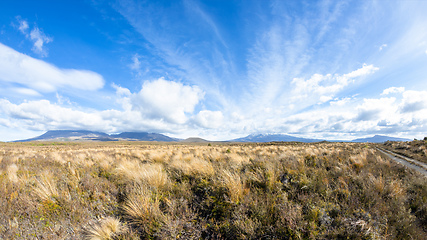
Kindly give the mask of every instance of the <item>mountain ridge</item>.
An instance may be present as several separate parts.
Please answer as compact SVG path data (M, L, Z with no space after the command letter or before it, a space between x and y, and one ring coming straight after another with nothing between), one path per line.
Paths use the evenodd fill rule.
M265 133L261 134L251 134L245 137L231 140L229 141L240 142L271 142L275 141L282 142L318 142L323 141L325 140L317 139L303 138L291 136L291 135L284 134L268 133Z
M378 143L382 143L388 141L411 141L411 139L401 138L387 136L381 135L375 135L372 137L360 138L352 140L351 142L365 142Z
M43 141L56 141L54 140L63 141L118 141L122 140L129 141L160 141L165 142L178 141L179 139L169 137L165 135L157 133L139 132L125 132L117 134L109 134L101 132L84 130L50 130L45 133L37 137L21 140L13 141L16 142Z
M138 132L124 132L116 134L108 134L103 132L84 130L50 130L45 133L36 137L27 139L14 141L15 142L44 141L147 141L170 142L250 142L301 142L308 143L325 141L336 142L365 142L380 143L388 141L411 141L410 139L393 137L382 135L376 135L372 137L360 138L347 141L337 140L331 140L317 139L297 137L285 134L272 133L252 134L245 137L224 141L212 141L196 137L184 139L173 138L160 133Z

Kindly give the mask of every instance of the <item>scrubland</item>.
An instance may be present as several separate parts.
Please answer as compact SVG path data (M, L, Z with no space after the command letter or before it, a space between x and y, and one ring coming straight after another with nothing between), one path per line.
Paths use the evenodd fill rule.
M373 146L355 143L339 143L229 144L166 144L116 142L112 143L9 143L0 145L0 239L344 239L424 239L427 234L427 179L421 175L395 163L380 154Z
M386 149L400 154L414 159L420 161L424 163L427 163L427 137L423 139L425 140L416 140L408 142L400 142L388 141L383 144L382 147Z

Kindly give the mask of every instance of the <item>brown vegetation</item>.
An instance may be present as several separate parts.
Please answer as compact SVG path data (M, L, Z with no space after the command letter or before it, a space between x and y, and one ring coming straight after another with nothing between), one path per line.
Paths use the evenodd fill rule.
M400 142L388 141L381 145L383 148L414 159L424 163L427 163L427 137L423 140L416 140L408 142Z
M126 142L102 143L36 143L10 143L0 145L0 239L273 239L424 239L427 233L427 179L419 174L387 159L369 145L354 143L323 143L305 144L301 143L247 144L174 144Z

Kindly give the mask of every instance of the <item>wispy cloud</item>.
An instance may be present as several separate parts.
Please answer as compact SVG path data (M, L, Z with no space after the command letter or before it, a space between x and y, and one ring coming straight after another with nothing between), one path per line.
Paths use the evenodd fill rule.
M176 78L188 83L196 84L206 92L206 95L212 96L213 105L220 105L225 106L228 102L222 91L224 91L220 77L224 77L223 73L227 72L230 65L227 61L227 53L223 54L218 48L216 42L221 42L225 45L218 28L210 17L194 2L187 1L183 4L176 2L169 8L165 8L154 3L141 3L130 0L120 2L117 11L124 16L135 29L138 32L147 40L154 49L150 49L163 59L163 72L167 72ZM199 25L200 22L207 24L208 28ZM195 29L186 27L191 24L198 29ZM202 38L207 34L213 37ZM194 31L199 31L198 36ZM179 22L174 20L179 18Z
M137 54L134 54L132 58L132 62L129 66L131 70L137 71L140 70L141 66L141 63L139 59L141 57Z
M383 44L379 47L379 51L381 51L388 46L387 44Z
M382 95L386 95L394 93L401 93L405 91L405 88L403 87L391 87L386 89L380 94Z
M30 34L30 38L34 43L34 45L32 49L34 52L39 54L44 57L48 56L47 55L47 51L44 47L44 44L48 43L53 41L53 38L46 36L38 27L34 27L31 31Z
M29 27L28 22L25 20L21 20L19 17L18 19L19 25L18 29L22 32L20 33L27 34Z
M16 18L19 24L18 29L21 33L25 35L27 39L31 40L33 42L33 46L32 51L38 54L43 57L47 57L48 53L47 54L47 49L43 46L46 44L53 41L53 38L48 36L41 30L36 26L35 25L31 31L28 30L30 29L29 25L27 21L22 19L18 16Z

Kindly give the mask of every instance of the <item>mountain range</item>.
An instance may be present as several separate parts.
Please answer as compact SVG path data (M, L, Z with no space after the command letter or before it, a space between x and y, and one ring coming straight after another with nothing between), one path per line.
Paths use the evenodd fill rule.
M179 141L180 139L173 138L166 136L162 134L155 133L139 132L125 132L118 134L108 134L101 132L82 130L51 130L37 137L24 140L19 140L15 142L41 141L117 141L121 140L132 141L160 141L164 142Z
M15 142L42 141L148 141L171 142L212 142L201 138L192 138L184 139L172 138L162 134L157 133L139 132L125 132L117 134L109 134L101 132L82 130L51 130L37 137L23 140L19 140ZM325 141L322 139L315 139L296 137L284 134L252 134L245 137L226 141L224 142L303 142L308 143ZM360 138L352 140L351 142L368 142L379 143L387 141L411 141L410 139L398 138L380 135L374 135L376 136L365 138ZM344 141L336 140L335 142L348 142Z
M411 141L410 139L400 138L391 137L387 136L379 135L374 135L376 136L365 138L360 138L352 140L352 142L367 142L378 143L382 143L388 141Z
M232 140L230 141L235 142L304 142L308 143L313 142L319 142L324 140L319 139L315 139L301 138L288 135L284 134L252 134L245 137Z

